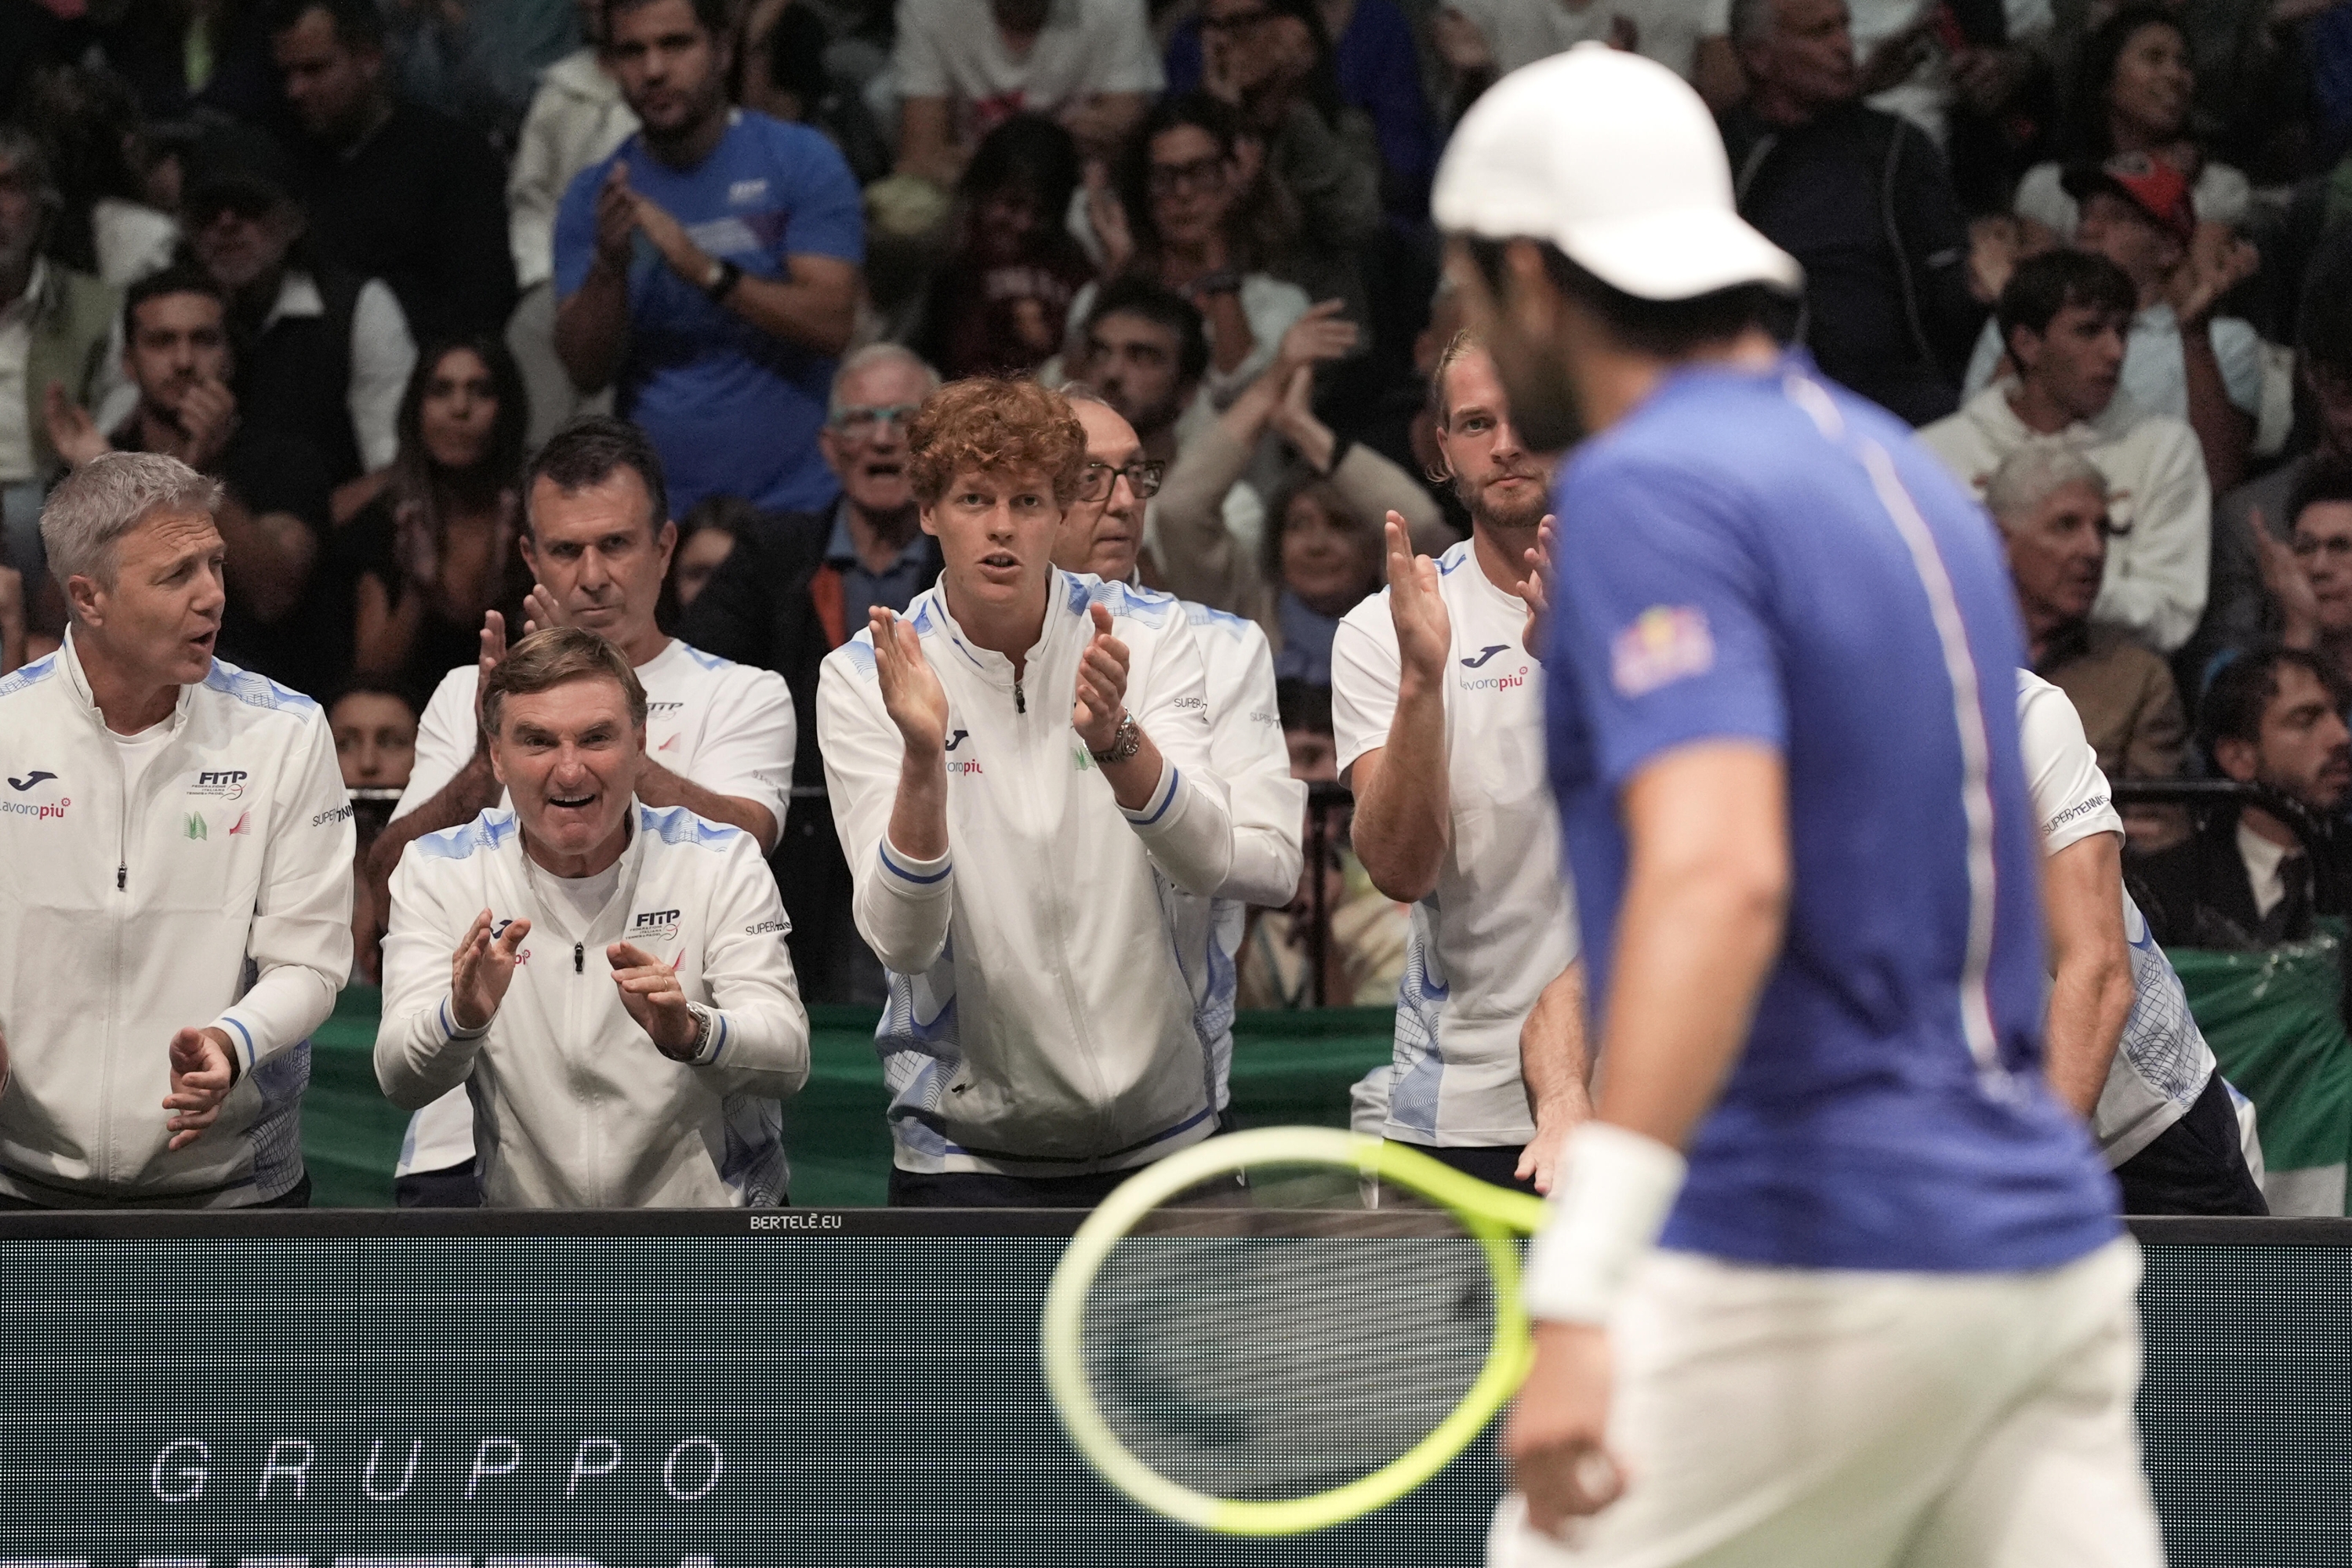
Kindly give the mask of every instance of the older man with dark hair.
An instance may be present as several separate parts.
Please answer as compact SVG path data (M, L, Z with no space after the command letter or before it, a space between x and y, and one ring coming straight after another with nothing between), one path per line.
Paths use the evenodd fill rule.
M0 1072L14 1068L0 1097L0 1207L303 1205L309 1198L299 1128L311 1031L329 1016L350 968L353 825L327 721L314 701L213 658L224 602L217 484L166 455L119 453L98 457L59 484L42 514L47 554L72 607L65 646L0 681Z
M797 1090L808 1071L808 1029L784 939L788 925L755 837L681 806L656 810L636 789L648 766L648 695L621 650L581 626L554 626L523 637L482 684L482 717L495 776L512 804L411 844L394 877L375 1071L389 1099L417 1110L462 1087L469 1105L484 1201L492 1207L774 1206L787 1196L780 1099Z

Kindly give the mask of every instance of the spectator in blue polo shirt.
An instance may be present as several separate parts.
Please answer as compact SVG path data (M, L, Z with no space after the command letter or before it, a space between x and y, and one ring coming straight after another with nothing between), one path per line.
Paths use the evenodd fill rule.
M674 504L682 511L709 494L737 494L767 510L818 510L831 503L837 487L816 446L835 361L851 333L864 239L859 190L841 154L820 132L729 106L724 81L730 66L725 0L611 0L609 58L641 130L569 184L555 227L556 350L572 381L586 394L617 386L617 411L644 428L664 458Z

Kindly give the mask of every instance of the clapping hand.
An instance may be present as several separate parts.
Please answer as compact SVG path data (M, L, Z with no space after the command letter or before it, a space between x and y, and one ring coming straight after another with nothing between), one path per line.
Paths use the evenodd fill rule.
M512 920L494 938L490 910L480 910L454 953L451 1011L457 1028L471 1032L490 1023L509 985L518 964L520 944L531 931L529 919Z
M1514 586L1514 593L1528 605L1522 638L1524 650L1539 664L1543 657L1549 612L1549 581L1557 535L1556 518L1547 513L1538 524L1538 543L1523 552L1522 562L1526 574Z
M700 1026L688 1005L678 975L671 966L626 942L610 944L605 952L625 1008L665 1056L682 1060L692 1056Z
M2282 642L2289 647L2310 648L2317 644L2318 604L2309 575L2291 544L2275 537L2267 527L2260 509L2250 509L2243 526L2253 548L2263 588L2280 608Z
M166 1147L175 1152L196 1141L215 1121L236 1076L227 1036L216 1028L184 1027L175 1033L169 1045L170 1094L161 1104L173 1114L166 1124L172 1135Z
M2200 224L2188 254L2166 282L2166 296L2179 323L2186 327L2205 321L2226 295L2260 270L2260 256L2254 246L2221 224Z
M899 731L908 752L925 758L943 756L950 709L943 687L924 656L918 633L888 608L876 605L870 612L870 626L875 650L877 677L887 712Z
M200 472L207 471L220 458L236 431L238 420L236 398L225 383L206 376L194 381L173 413L181 436L173 445L172 454Z
M1392 621L1397 636L1403 673L1429 688L1441 681L1451 646L1450 615L1443 599L1435 559L1415 554L1403 517L1393 510L1387 513L1385 527Z
M1079 660L1072 717L1073 725L1090 752L1104 752L1113 745L1125 708L1124 700L1129 668L1129 652L1126 645L1112 634L1113 619L1107 606L1097 603L1089 607L1095 635Z
M70 467L79 468L113 449L109 440L98 428L91 413L72 399L61 383L52 381L46 390L43 413L45 428L53 448Z

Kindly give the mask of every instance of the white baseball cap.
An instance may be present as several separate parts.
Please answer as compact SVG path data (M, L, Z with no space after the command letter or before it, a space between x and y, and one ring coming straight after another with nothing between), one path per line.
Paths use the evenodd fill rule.
M1626 294L1661 301L1688 299L1740 284L1764 283L1792 293L1801 288L1802 268L1738 216L1726 150L1715 122L1697 94L1669 68L1639 56L1590 42L1513 71L1483 95L1461 121L1441 161L1433 186L1433 213L1441 230L1489 239L1532 238L1549 241L1579 266Z

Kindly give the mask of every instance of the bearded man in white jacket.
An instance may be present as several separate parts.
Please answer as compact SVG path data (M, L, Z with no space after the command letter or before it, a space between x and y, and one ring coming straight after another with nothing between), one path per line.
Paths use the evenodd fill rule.
M935 392L918 416L908 438L922 527L941 542L942 576L899 617L884 609L823 664L818 726L833 808L854 880L857 927L890 973L891 998L877 1034L892 1094L894 1205L1087 1205L1129 1170L1211 1134L1217 1121L1208 1062L1161 894L1161 881L1205 898L1225 884L1235 853L1226 791L1213 770L1204 666L1186 617L1173 600L1055 569L1054 539L1081 480L1087 437L1064 398L1029 383L971 379Z
M497 777L512 804L410 844L393 877L375 1071L389 1099L414 1110L462 1083L470 1098L485 1205L508 1207L773 1206L787 1195L780 1103L808 1074L808 1027L785 944L788 923L756 837L685 809L646 806L635 791L645 769L646 695L623 653L584 627L537 630L512 647L482 685L483 721Z
M212 657L226 600L216 483L166 455L113 453L84 465L51 493L41 520L47 563L69 599L73 622L63 647L0 680L0 1207L144 1206L208 1208L302 1205L308 1198L299 1126L311 1031L329 1016L351 966L353 825L327 721L316 702Z

